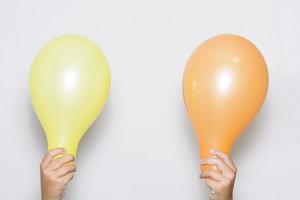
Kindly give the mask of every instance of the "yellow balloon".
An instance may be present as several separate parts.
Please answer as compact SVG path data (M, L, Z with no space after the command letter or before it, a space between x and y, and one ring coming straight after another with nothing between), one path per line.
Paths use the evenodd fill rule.
M58 147L66 148L67 152L76 156L78 146L81 139L84 134L97 117L101 111L109 94L110 82L110 72L108 64L104 54L95 44L86 38L74 35L67 35L56 38L43 47L34 59L30 74L30 89L32 104L47 137L48 145L49 150Z

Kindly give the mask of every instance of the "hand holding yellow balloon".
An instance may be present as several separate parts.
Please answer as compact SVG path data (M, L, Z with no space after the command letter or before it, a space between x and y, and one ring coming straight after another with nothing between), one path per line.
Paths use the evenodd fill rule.
M68 153L76 155L79 142L86 131L95 120L101 111L109 94L110 82L110 73L108 64L104 55L100 49L92 42L86 38L73 35L59 37L51 41L44 47L40 51L34 60L30 74L30 90L33 107L42 125L47 137L49 150L58 147L62 147L66 149Z
M186 107L193 126L197 134L198 141L200 146L200 157L203 159L207 157L211 148L217 149L229 154L231 147L242 131L254 117L259 110L263 102L267 92L268 86L268 70L264 58L257 48L249 41L242 37L234 35L219 35L208 40L199 46L191 56L186 66L183 79L183 93Z

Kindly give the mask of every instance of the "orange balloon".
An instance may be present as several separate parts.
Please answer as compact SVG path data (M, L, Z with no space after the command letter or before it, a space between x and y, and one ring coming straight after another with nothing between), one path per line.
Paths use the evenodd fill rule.
M203 159L207 157L211 148L217 149L229 154L232 146L243 130L253 118L259 110L265 98L268 87L268 72L265 60L259 50L248 40L240 36L225 34L227 35L219 35L209 39L199 46L193 53L189 59L185 69L183 80L183 93L186 108L197 136L200 147L200 158Z

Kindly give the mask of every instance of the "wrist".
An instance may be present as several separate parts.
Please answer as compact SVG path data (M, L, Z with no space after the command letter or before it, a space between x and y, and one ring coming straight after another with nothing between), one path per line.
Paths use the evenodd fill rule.
M233 197L231 196L226 199L227 200L233 200Z
M225 196L221 197L220 196L213 199L214 200L233 200L233 197L232 196L224 197Z
M42 195L42 196L41 200L60 200L58 198L46 196L47 195Z

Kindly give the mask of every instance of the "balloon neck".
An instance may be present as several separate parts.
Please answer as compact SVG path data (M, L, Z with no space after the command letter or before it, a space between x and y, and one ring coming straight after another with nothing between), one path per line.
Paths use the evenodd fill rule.
M53 149L58 148L60 147L65 149L67 154L73 154L71 155L76 156L77 152L77 150L79 142L74 143L74 141L73 141L69 139L67 140L60 140L54 141L48 140L48 151ZM70 140L71 141L73 142L71 144Z
M214 143L202 144L200 142L199 155L200 155L200 159L204 159L213 155L209 151L213 149L221 151L227 154L228 156L230 153L232 144L230 143L226 144L226 143L219 142L221 143L215 142Z

